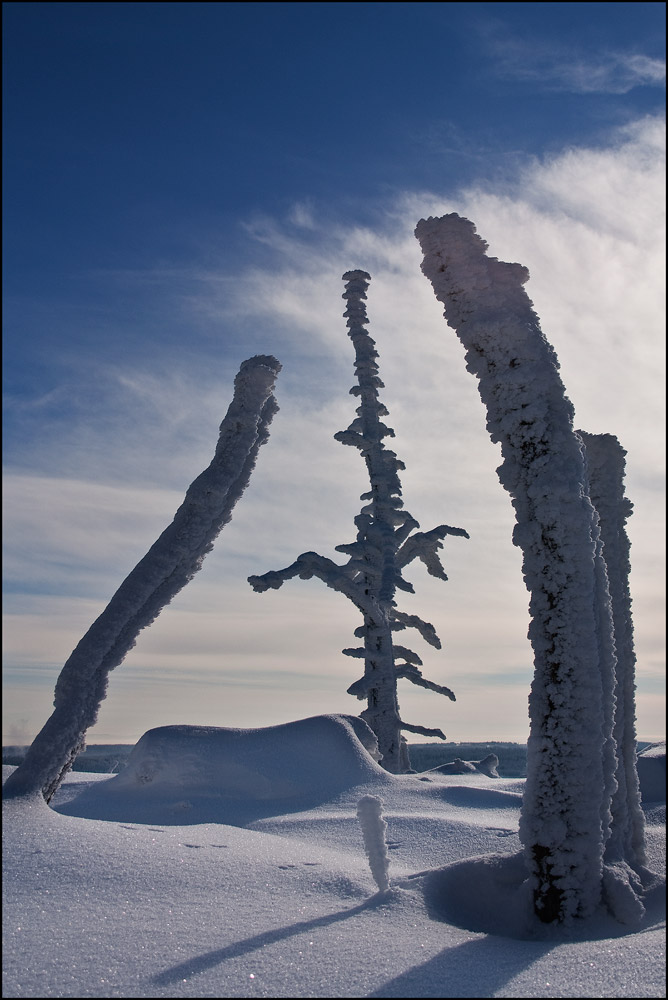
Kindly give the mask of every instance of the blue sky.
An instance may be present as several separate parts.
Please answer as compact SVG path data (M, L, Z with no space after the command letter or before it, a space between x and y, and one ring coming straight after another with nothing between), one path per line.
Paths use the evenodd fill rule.
M525 263L532 275L528 287L584 430L615 433L627 450L638 676L639 735L654 739L663 733L663 274L665 7L657 3L9 3L4 5L4 225L5 657L3 742L28 742L49 715L55 678L68 654L122 580L169 521L189 483L209 462L239 362L256 353L274 353L284 365L276 390L281 408L248 490L199 575L161 616L114 675L91 742L129 742L159 724L268 725L323 712L358 712L363 706L345 693L358 668L340 653L358 622L353 607L318 583L296 581L269 595L252 594L246 576L285 565L304 549L334 556L334 545L352 540L359 494L366 490L363 464L331 438L352 419L352 349L344 330L341 273L358 266L372 273L369 313L403 474L405 504L426 529L443 522L467 528L472 539L446 541L447 584L415 571L412 610L436 624L445 650L425 656L425 674L455 689L456 705L407 685L399 695L406 721L439 726L453 739L526 739L526 702L532 671L519 551L511 546L512 508L497 480L498 449L489 442L475 382L423 276L413 229L420 216L456 210L472 219L496 256Z

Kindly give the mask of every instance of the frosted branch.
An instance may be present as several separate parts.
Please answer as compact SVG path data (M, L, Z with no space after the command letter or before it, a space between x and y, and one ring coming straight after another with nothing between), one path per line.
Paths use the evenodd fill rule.
M436 633L434 626L415 615L411 615L400 612L396 609L392 609L391 614L392 622L391 626L393 630L400 630L404 628L415 628L420 634L424 640L435 648L441 649L441 642Z
M397 665L397 678L406 678L416 685L444 695L452 701L456 701L455 695L448 687L434 683L424 678L420 670L411 664Z
M249 576L248 581L256 592L263 592L269 589L279 589L283 583L296 577L306 580L316 577L331 588L345 595L364 613L371 614L377 611L377 605L365 595L363 589L356 584L347 567L342 567L331 560L314 552L308 552L300 555L294 563L281 571L270 571L260 576Z
M402 657L408 663L420 666L422 665L422 661L418 654L404 646L394 643L393 644L393 650L395 658Z
M445 741L447 738L443 731L438 728L425 727L418 725L409 724L402 721L400 727L402 730L421 735L437 737Z
M438 555L438 549L443 548L443 540L448 534L468 538L470 537L464 529L456 528L445 525L441 525L428 532L419 532L408 537L397 553L396 559L398 566L403 567L418 557L424 563L430 575L447 581L447 577Z
M348 687L347 693L361 700L367 698L369 692L374 685L372 678L368 675L365 675L359 679Z

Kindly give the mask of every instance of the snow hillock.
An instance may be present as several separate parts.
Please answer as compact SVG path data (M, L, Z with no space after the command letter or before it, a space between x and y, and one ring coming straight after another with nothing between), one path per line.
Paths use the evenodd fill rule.
M651 745L639 753L637 759L637 768L641 795L643 804L661 802L666 802L666 744L664 742Z
M324 715L255 730L183 725L154 728L143 735L131 753L124 771L105 782L96 782L68 803L57 806L59 812L90 818L142 823L185 824L215 822L234 825L264 816L312 808L357 785L384 784L393 779L377 764L377 745L374 735L362 719L344 715Z

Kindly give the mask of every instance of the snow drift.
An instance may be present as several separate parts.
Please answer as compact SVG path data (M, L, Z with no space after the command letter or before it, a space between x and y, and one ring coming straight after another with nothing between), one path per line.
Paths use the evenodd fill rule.
M666 802L666 744L664 742L650 745L637 756L637 768L640 785L640 791L643 804Z
M323 715L272 727L243 729L182 725L154 728L143 735L132 751L125 770L107 781L94 783L74 800L58 807L58 811L85 818L115 820L138 823L187 824L214 822L236 825L263 816L311 808L355 786L392 780L376 761L377 745L374 735L364 721L354 716Z

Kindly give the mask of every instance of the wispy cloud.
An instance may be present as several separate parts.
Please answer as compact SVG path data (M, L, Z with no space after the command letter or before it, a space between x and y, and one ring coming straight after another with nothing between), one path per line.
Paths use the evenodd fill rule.
M503 78L534 82L548 89L585 94L624 94L637 87L645 86L656 87L665 86L666 72L665 61L639 52L602 50L598 52L589 49L580 51L576 47L564 48L547 39L515 35L499 20L479 26L479 31L492 62L492 70Z
M302 200L294 203L289 213L288 218L293 225L305 229L311 229L315 228L314 211L313 201L309 200Z
M603 53L597 57L569 57L565 54L561 57L544 52L542 57L537 57L533 66L526 64L509 73L520 79L540 81L550 89L568 91L576 93L595 93L624 94L637 87L644 86L665 86L666 72L665 61L637 54L614 52Z

